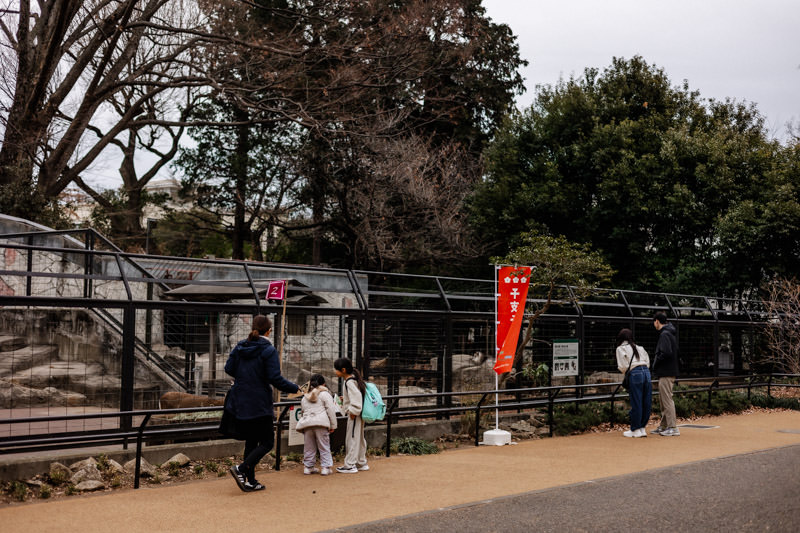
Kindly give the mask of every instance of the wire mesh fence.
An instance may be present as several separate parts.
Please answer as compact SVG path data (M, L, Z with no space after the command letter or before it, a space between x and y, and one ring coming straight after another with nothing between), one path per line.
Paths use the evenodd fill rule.
M494 385L494 280L420 276L234 261L187 259L123 253L90 229L72 232L34 232L0 235L0 418L192 406L206 398L209 406L219 402L232 383L223 368L231 349L249 334L253 314L267 314L275 324L272 340L280 353L283 376L302 384L317 372L336 388L333 361L347 356L389 396L493 389ZM758 302L601 289L577 297L569 287L559 287L549 310L536 320L510 383L516 387L532 386L529 370L545 364L552 371L554 341L576 340L579 351L574 374L545 383L591 383L618 379L614 351L616 335L621 328L632 328L639 344L652 353L657 337L651 318L655 311L665 311L678 328L682 374L702 376L742 374L750 371L766 348L762 332L769 320ZM547 299L542 287L531 287L526 314L529 318ZM268 300L268 283L275 280L287 280L286 300ZM26 431L60 431L66 428L44 426ZM432 401L447 404L453 399L438 395ZM176 397L190 403L175 405Z

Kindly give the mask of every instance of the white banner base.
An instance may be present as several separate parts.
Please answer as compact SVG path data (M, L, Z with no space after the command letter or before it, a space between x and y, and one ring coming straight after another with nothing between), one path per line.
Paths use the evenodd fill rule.
M507 431L498 429L494 429L484 432L483 437L483 442L480 442L481 445L490 445L501 446L511 444L511 433Z

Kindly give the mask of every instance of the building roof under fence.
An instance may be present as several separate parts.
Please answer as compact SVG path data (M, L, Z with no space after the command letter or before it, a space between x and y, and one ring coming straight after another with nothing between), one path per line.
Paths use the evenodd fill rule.
M177 299L189 301L222 302L228 302L234 300L254 299L253 288L248 281L227 281L217 284L190 284L164 292L163 296L169 299ZM327 300L315 294L311 293L307 286L294 279L288 279L287 284L287 304L302 305L317 305L327 303ZM280 281L278 280L260 280L253 283L260 299L264 298L269 286L269 281Z

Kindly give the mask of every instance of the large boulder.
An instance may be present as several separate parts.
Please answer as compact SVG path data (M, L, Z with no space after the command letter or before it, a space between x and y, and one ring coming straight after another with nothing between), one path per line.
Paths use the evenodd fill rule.
M105 488L105 484L99 480L91 480L87 479L76 484L75 489L79 491L85 492L99 490Z
M157 472L156 467L151 464L142 456L140 467L140 475L144 477L150 477L154 476ZM136 464L135 459L131 459L131 460L125 463L123 467L126 472L131 473L135 473L135 468Z
M70 480L75 486L84 481L98 481L102 483L103 478L101 473L95 464L90 463L77 470L70 479Z
M97 466L97 460L91 457L85 459L71 464L69 468L74 472L88 466Z
M54 462L50 464L49 476L51 479L62 480L66 480L71 478L73 474L72 470L67 467L61 463L57 462Z
M182 453L178 453L166 461L163 465L168 465L171 463L176 463L182 467L187 466L191 461L189 457Z

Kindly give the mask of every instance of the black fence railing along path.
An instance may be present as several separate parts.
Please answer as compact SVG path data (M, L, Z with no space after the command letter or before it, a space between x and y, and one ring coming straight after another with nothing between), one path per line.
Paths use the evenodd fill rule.
M145 443L180 438L187 440L219 439L217 419L194 422L187 420L187 416L196 413L221 413L223 407L219 406L69 415L0 419L0 428L16 424L30 424L43 422L72 421L117 418L121 422L114 429L72 433L23 435L0 438L0 454L4 454L116 444L126 449L132 440L136 445L136 465L134 475L134 488L138 488L140 483L142 450ZM475 422L474 442L478 447L481 428L481 414L487 412L547 408L548 415L549 437L554 435L554 407L557 405L607 401L611 403L611 424L616 424L614 417L614 404L627 398L627 393L621 391L621 382L586 385L570 385L547 387L386 396L387 414L383 423L386 427L385 455L390 457L392 425L402 420L416 420L450 416L474 412ZM748 400L754 388L767 388L767 395L771 397L773 387L800 387L800 374L765 374L714 378L689 378L676 380L688 387L675 389L674 394L708 393L709 407L715 393L725 390L747 390ZM447 407L398 407L402 400L438 399L443 396L456 397L481 397L474 405L471 401ZM282 432L290 428L286 418L289 408L300 404L299 400L276 402L275 407L280 412L276 425L276 456L275 469L280 470ZM154 416L165 417L174 416L177 423L154 426L149 425ZM575 391L573 396L561 396L564 391ZM496 398L496 403L486 403ZM597 389L609 391L597 393Z

